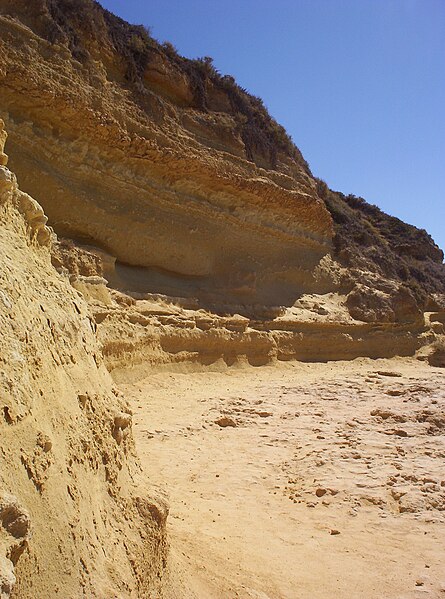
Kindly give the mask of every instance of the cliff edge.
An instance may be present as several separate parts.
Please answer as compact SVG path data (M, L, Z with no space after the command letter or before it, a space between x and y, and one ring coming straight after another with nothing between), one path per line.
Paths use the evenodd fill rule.
M0 47L3 59L0 71L0 108L12 138L7 149L22 187L41 203L52 226L60 236L100 248L112 257L114 267L106 273L110 285L124 291L196 298L201 307L227 313L258 314L258 306L290 306L304 293L335 291L337 279L317 266L329 254L350 272L342 281L342 293L365 293L356 283L368 278L367 297L380 279L388 279L409 290L401 295L422 310L431 303L433 295L445 293L443 255L427 234L372 210L367 204L331 191L312 175L307 164L282 127L271 118L261 101L238 86L232 77L219 75L209 58L190 60L179 55L171 44L158 44L144 27L129 25L91 0L37 0L33 3L5 0L0 1ZM360 314L367 320L398 320L391 307ZM388 294L388 284L382 282L380 291ZM379 303L375 295L368 302Z

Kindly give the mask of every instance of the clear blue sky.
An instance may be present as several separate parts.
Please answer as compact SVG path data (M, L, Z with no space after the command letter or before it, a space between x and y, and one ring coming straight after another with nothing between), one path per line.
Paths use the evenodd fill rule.
M182 55L192 58L210 55L220 73L233 75L241 86L263 99L270 112L287 130L309 163L313 173L326 181L332 189L361 196L393 215L427 230L441 247L445 250L445 0L101 0L102 5L130 22L150 26L155 39L173 43Z

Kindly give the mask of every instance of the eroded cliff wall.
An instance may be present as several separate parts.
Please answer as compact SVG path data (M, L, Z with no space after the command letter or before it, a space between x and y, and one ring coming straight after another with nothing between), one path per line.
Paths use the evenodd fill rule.
M194 77L175 63L161 47L130 28L117 36L121 23L92 2L81 2L94 24L82 31L78 16L73 15L69 22L85 55L81 57L70 49L69 31L57 19L54 5L67 12L70 2L43 3L41 12L30 10L28 3L1 1L0 11L2 66L0 72L0 108L12 138L8 148L12 165L23 187L41 202L56 233L94 244L108 251L121 265L121 284L138 291L157 291L198 296L203 302L222 305L229 303L280 305L292 303L297 295L330 285L315 278L313 272L331 246L333 222L323 202L318 198L314 182L296 148L291 158L275 140L275 153L271 154L272 141L260 137L249 145L244 126L247 118L231 99L231 93L221 85L219 90L205 72L200 80L209 108L198 107ZM146 63L136 83L128 78L129 61L118 50L119 40L127 49L148 42ZM51 43L50 24L59 30L60 37ZM134 277L125 266L141 267ZM253 122L247 132L259 129Z
M165 521L168 507L140 477L131 434L131 415L108 373L139 376L151 366L187 364L226 368L238 363L258 366L284 360L328 360L413 354L444 331L445 277L442 254L427 234L385 215L361 200L333 192L313 177L300 152L261 104L229 78L218 75L208 60L188 61L167 44L159 45L142 28L128 25L90 0L0 0L0 115L7 121L9 165L18 175L21 191L3 153L7 134L0 119L0 321L0 580L2 597L94 597L161 596L166 556Z
M125 400L116 390L105 367L95 333L96 326L82 297L51 265L50 252L51 237L42 208L33 198L18 189L15 176L4 166L0 166L0 524L0 592L2 599L12 596L33 599L37 597L112 597L149 596L159 589L166 559L165 520L168 509L162 499L151 498L148 483L141 478L134 450L131 429L131 415ZM0 120L0 160L7 162L2 152L5 134Z
M241 354L254 364L276 359L329 359L413 353L424 340L424 310L445 308L445 271L442 253L427 234L384 214L359 199L333 192L310 172L309 167L282 128L268 114L261 101L241 89L232 78L217 74L209 59L191 61L182 57L168 44L159 45L143 28L129 25L90 0L39 0L33 3L0 0L0 48L4 59L0 68L0 107L11 133L7 149L21 185L41 202L55 231L68 240L53 245L53 263L60 272L70 273L72 283L90 301L109 368L127 363L131 353L136 361L167 361L197 357L207 363L222 356L228 364ZM126 295L110 297L110 287ZM165 304L158 319L158 299ZM154 307L147 309L143 300L154 301Z

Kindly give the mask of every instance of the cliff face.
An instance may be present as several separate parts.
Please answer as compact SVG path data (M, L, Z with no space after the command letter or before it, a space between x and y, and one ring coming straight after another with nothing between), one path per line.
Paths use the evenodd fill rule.
M281 151L278 139L274 141L272 131L254 137L261 123L248 128L253 137L249 146L244 129L248 118L233 102L244 101L252 119L266 114L263 108L248 108L248 96L233 86L235 101L222 84L218 87L204 71L198 76L198 67L177 65L159 46L149 44L137 80L130 82L128 72L139 55L134 48L147 43L142 33L125 26L92 2L83 3L87 14L77 10L71 17L72 2L42 3L40 12L26 3L1 2L1 50L4 57L0 85L0 104L11 138L8 148L11 164L24 188L41 202L56 232L103 248L118 260L123 284L131 289L134 276L124 266L138 266L136 291L166 291L199 296L205 303L287 304L302 292L315 290L321 286L313 277L314 269L330 248L333 230L330 215L316 193L315 184L296 148L292 157ZM207 107L199 109L196 88L199 83ZM70 50L70 35L75 37L83 57ZM56 6L68 19L58 25ZM81 29L81 18L91 18L88 29ZM49 42L53 26L57 41Z
M334 253L338 261L347 268L352 278L359 280L363 271L373 272L375 276L396 281L412 291L421 309L432 310L445 306L445 268L443 263L444 253L433 241L426 231L418 229L382 212L377 206L371 205L361 198L329 190L324 182L318 180L317 185L319 196L323 198L333 218L335 234L334 239Z
M411 233L405 236L389 224L386 215L377 222L368 210L358 210L314 179L304 159L282 128L269 116L260 99L245 93L231 77L218 75L209 59L189 60L179 56L170 44L159 45L143 27L130 26L91 0L39 0L33 3L4 0L0 2L0 47L3 59L0 71L0 108L12 138L7 149L22 186L41 202L55 231L60 235L99 247L110 255L114 265L107 275L110 284L129 292L155 292L197 298L202 306L224 311L243 310L252 315L252 306L291 306L302 293L333 291L336 285L329 275L320 280L318 264L332 250L345 268L370 271L408 287L422 309L432 293L444 293L445 287L441 253L429 237ZM353 274L343 290L349 292L360 277Z
M3 59L0 71L0 108L12 137L7 151L22 186L42 204L56 233L106 250L116 265L107 274L110 284L131 292L154 292L197 298L202 306L227 312L241 306L251 315L253 306L289 306L302 294L334 290L333 278L314 275L322 258L333 250L346 268L371 271L409 287L422 309L431 293L443 293L445 288L441 254L430 238L411 233L394 243L394 228L376 222L369 212L350 207L341 194L334 194L312 177L306 162L284 131L266 112L261 100L244 92L231 77L218 75L209 59L191 61L178 55L170 44L159 45L142 27L131 26L90 0L39 0L32 3L4 0L0 2L0 47ZM345 286L345 293L353 289L356 275ZM335 243L332 247L334 232L330 212L335 220Z
M95 334L95 325L85 300L52 268L50 254L51 237L42 208L33 198L18 189L15 177L5 166L0 166L0 323L1 327L0 354L0 596L6 599L13 593L22 598L62 596L66 597L147 596L159 587L166 554L165 527L166 507L162 500L150 498L149 486L142 479L134 452L130 412L125 400L114 386L104 364ZM0 157L5 136L0 120Z

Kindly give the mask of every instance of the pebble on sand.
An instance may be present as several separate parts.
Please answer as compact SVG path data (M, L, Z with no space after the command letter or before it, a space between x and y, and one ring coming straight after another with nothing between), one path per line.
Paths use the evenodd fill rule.
M236 427L236 422L231 418L224 416L215 421L215 423L224 428L227 427Z

